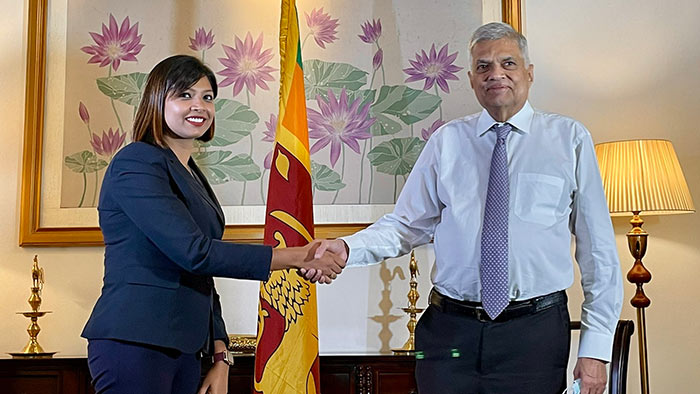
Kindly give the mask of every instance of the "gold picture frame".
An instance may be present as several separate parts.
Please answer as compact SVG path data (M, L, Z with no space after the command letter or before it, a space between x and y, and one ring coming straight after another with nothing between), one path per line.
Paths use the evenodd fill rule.
M64 226L41 226L41 200L46 89L47 53L47 20L50 0L30 0L28 4L28 22L26 84L23 157L22 164L22 178L20 202L20 217L19 246L103 246L102 234L97 226L82 227ZM225 240L241 242L263 242L263 225L238 225L227 225L224 235ZM333 238L353 233L366 227L370 223L343 223L341 224L319 224L315 226L315 236L325 238ZM501 0L501 8L504 21L514 26L517 30L521 31L521 0Z

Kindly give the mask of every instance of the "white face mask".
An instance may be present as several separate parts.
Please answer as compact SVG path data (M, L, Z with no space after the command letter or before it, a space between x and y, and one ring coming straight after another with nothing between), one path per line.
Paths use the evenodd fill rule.
M579 378L574 381L571 386L570 386L561 394L580 394L580 383L581 379Z

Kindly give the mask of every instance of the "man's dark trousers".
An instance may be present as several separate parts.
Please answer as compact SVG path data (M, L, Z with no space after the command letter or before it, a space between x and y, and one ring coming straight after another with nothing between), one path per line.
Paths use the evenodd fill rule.
M566 301L543 310L504 321L493 321L468 315L452 308L445 308L435 305L430 305L418 322L415 333L417 352L416 377L420 394L561 394L566 387L566 375L570 346L569 316Z

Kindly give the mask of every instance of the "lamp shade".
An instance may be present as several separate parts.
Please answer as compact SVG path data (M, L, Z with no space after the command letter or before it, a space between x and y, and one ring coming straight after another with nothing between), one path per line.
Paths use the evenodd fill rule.
M642 212L646 215L653 214L668 214L691 213L695 210L689 190L677 157L671 142L666 140L629 140L597 144L595 148L609 209L611 215L628 215L633 212Z

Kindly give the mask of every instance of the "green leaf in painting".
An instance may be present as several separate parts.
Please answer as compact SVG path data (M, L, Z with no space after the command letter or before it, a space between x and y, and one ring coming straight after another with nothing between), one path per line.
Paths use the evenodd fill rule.
M120 75L109 77L97 78L96 82L99 90L104 94L109 97L135 107L138 106L148 74L146 73L135 72L128 74Z
M237 101L228 99L215 99L215 106L216 113L215 134L214 139L201 145L206 146L227 146L238 142L249 135L255 128L259 120L258 115L247 106Z
M346 186L342 181L340 175L327 166L312 161L311 166L312 184L314 189L322 191L338 191Z
M232 180L241 182L259 179L261 175L260 167L256 164L248 154L240 154L233 156L231 151L214 151L212 152L196 152L192 156L195 161L207 178L210 183L215 185L225 183Z
M420 138L414 137L407 137L405 138L396 138L381 143L374 148L368 153L368 157L372 165L376 167L379 172L391 175L407 175L413 167L425 144Z
M74 172L79 173L89 173L96 172L106 167L108 164L105 160L98 158L93 152L86 150L78 152L64 158L64 162L67 167Z
M351 103L358 99L362 100L361 101L360 108L368 104L372 104L376 95L376 89L365 89L357 91L346 91L348 98L348 103Z
M338 96L344 87L347 91L357 91L367 83L367 77L368 73L358 68L346 63L340 63L326 62L316 59L311 59L303 62L305 85L305 95L307 100L315 99L318 94L325 98L328 90L332 90Z
M370 130L373 136L379 136L386 135L395 134L401 131L402 125L391 117L380 113L372 113L372 110L370 110L370 116L376 118L376 122L371 126Z
M410 125L426 118L436 110L441 102L441 98L436 95L428 93L424 91L410 88L404 85L397 85L393 86L382 86L377 97L375 102L372 106L373 113L381 113L394 116L400 118L403 123Z

